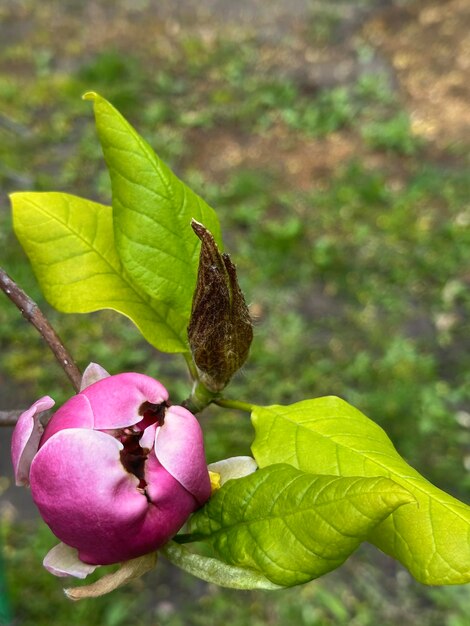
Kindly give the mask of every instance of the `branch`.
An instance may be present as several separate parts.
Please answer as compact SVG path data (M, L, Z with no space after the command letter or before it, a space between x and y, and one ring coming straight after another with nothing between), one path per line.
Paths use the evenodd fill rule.
M76 392L80 390L81 377L81 373L71 356L63 344L61 340L37 305L8 275L1 267L0 270L0 287L9 298L17 307L20 311L25 319L31 323L39 332L55 356L60 365L70 380Z
M0 411L0 427L13 426L15 425L17 421L23 410L12 410L10 411Z

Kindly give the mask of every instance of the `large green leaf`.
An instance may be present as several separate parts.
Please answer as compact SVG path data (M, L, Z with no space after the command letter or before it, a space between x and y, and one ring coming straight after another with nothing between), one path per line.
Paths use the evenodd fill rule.
M136 325L148 341L160 350L168 352L182 352L188 350L186 342L186 320L164 304L153 299L135 285L123 268L115 249L111 208L79 197L61 193L16 193L11 196L15 231L30 260L44 294L51 305L61 311L71 313L84 313L106 308L113 309L129 317Z
M276 463L287 463L313 474L331 474L343 476L386 476L401 485L414 495L419 507L401 507L371 533L370 538L379 548L401 561L419 581L428 584L460 584L470 582L470 507L452 497L431 484L402 459L383 430L359 411L339 398L327 397L297 403L289 406L255 407L251 416L257 435L252 448L254 456L261 467Z
M217 555L231 565L260 572L275 584L290 586L306 582L330 571L342 564L375 526L401 505L413 502L413 497L404 489L386 478L345 478L333 476L313 476L285 464L268 466L241 479L228 481L210 500L207 505L191 518L190 528L196 538L212 545Z
M196 283L200 243L190 226L193 218L210 230L220 245L221 239L219 222L213 210L166 166L147 143L109 102L93 92L84 95L86 99L93 100L97 130L111 178L116 246L125 268L136 283L148 294L189 318L193 293Z

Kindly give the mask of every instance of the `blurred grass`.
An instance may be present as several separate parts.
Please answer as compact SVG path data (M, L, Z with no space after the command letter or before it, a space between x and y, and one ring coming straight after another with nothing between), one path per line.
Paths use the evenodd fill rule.
M466 500L469 488L470 316L469 278L470 256L469 182L464 145L437 146L414 132L412 120L388 66L370 64L375 52L356 30L349 35L358 70L346 79L331 79L326 68L323 83L312 84L292 66L291 33L275 43L261 43L250 28L224 28L219 24L192 25L160 19L143 3L141 13L131 13L124 31L112 13L105 43L93 39L95 25L90 21L88 45L80 27L83 7L68 15L27 1L2 8L3 31L13 28L0 60L0 263L44 308L82 367L93 359L111 371L138 370L163 379L175 401L187 396L188 386L183 359L155 354L127 321L110 312L62 317L44 302L12 230L6 193L19 189L64 190L108 203L109 184L88 106L79 99L84 90L97 90L122 110L169 164L219 211L227 248L238 265L240 279L256 319L255 340L249 361L230 387L230 394L257 403L285 403L329 393L343 396L384 427L402 454L433 482ZM204 585L162 565L144 580L105 599L72 605L63 599L60 582L42 570L41 559L54 540L42 524L20 522L6 506L2 524L12 606L19 624L150 624L242 624L362 625L416 622L425 625L465 626L470 607L468 589L427 589L413 582L401 567L366 546L341 569L323 580L277 594L237 593ZM60 370L35 333L5 300L0 307L0 385L12 408L26 405L46 392L61 402L71 393ZM245 415L211 408L202 416L209 460L249 452L252 432ZM307 50L338 49L349 13L313 2L299 39ZM29 37L14 34L21 22ZM56 37L50 24L68 36ZM360 11L374 2L357 2Z

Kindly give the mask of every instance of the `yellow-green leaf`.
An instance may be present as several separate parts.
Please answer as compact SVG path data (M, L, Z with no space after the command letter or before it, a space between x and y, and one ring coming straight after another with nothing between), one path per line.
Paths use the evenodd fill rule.
M188 324L191 308L192 298L196 283L200 244L191 227L192 218L202 223L210 230L219 244L221 240L220 227L216 214L206 202L182 182L156 154L150 146L111 104L96 93L90 92L83 97L93 101L97 130L111 178L113 215L117 250L125 269L140 289L184 316Z
M211 544L217 555L231 565L260 573L275 584L289 586L304 583L328 572L342 564L367 536L374 527L397 509L415 508L413 496L402 487L386 478L348 478L333 476L313 476L283 463L267 467L242 478L228 481L189 522L195 538Z
M115 248L111 208L107 206L64 193L31 193L12 193L13 221L16 234L30 260L43 292L50 304L62 312L71 313L85 313L102 309L114 309L131 319L149 342L162 351L171 352L184 352L188 350L186 339L186 320L163 303L154 299L138 288L123 268Z
M255 407L251 416L257 435L252 448L254 456L260 467L276 463L287 463L312 474L332 474L340 476L386 476L413 494L419 507L402 507L396 511L370 534L370 540L385 552L397 558L421 582L434 585L470 583L470 507L434 486L409 465L398 453L383 429L346 402L335 396L304 401L288 406Z

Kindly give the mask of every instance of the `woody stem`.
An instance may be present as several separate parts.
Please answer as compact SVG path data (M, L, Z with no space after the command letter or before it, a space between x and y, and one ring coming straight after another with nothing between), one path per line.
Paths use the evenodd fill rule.
M43 338L53 353L62 368L70 380L76 392L80 390L81 377L81 373L62 341L38 306L8 275L1 267L0 269L0 288L15 305L20 311L24 318L36 328Z

